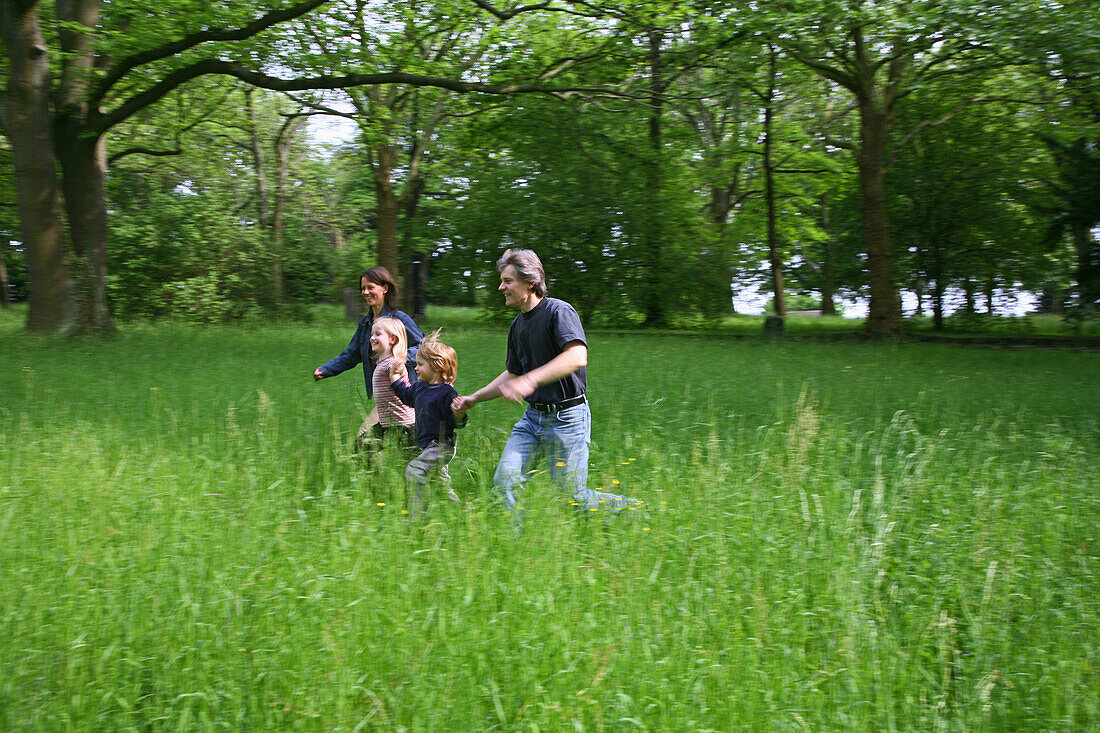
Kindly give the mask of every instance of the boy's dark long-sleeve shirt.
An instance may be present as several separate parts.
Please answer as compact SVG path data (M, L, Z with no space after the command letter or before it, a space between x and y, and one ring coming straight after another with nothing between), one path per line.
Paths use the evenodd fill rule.
M450 406L457 393L452 385L444 382L434 384L418 381L406 384L400 381L393 381L392 386L399 399L407 405L414 407L416 418L417 444L422 449L426 448L433 440L453 446L456 442L455 430L465 426L467 420L465 415L459 420Z

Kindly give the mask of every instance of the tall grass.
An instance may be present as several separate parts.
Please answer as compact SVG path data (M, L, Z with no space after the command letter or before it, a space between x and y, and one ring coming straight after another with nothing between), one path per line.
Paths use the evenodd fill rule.
M404 513L402 465L367 468L349 451L362 408L360 372L313 384L311 370L342 347L351 330L343 326L250 328L129 327L110 341L35 341L0 321L0 713L3 730L1084 730L1100 726L1100 582L1098 574L1100 364L1092 353L983 351L936 346L791 344L666 336L592 334L590 371L594 418L592 482L646 502L627 516L575 515L539 471L528 488L523 530L518 535L487 487L516 408L498 401L474 408L452 471L464 506L440 504L413 522ZM470 328L443 332L460 353L459 391L475 389L503 368L504 333Z

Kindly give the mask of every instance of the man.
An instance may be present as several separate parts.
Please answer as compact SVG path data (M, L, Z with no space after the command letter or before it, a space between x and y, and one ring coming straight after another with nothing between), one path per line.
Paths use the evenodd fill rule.
M580 510L606 508L619 510L634 501L617 495L587 489L591 415L586 395L587 342L576 310L565 301L549 297L542 263L532 250L508 249L497 263L505 304L520 311L509 328L506 369L491 382L471 395L457 397L452 404L454 410L467 410L475 404L500 397L508 401L528 404L522 418L515 424L494 475L494 486L502 493L507 507L512 510L517 501L515 490L524 483L541 451L545 453L551 479L570 487Z

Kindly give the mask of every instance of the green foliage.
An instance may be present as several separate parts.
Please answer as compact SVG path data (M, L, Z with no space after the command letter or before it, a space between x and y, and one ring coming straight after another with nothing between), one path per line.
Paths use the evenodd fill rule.
M291 305L336 298L363 267L378 262L377 209L371 165L383 148L398 156L391 176L395 193L421 196L401 219L399 262L404 266L416 254L430 261L429 297L437 303L494 305L492 260L508 245L531 246L544 256L557 294L574 302L591 324L633 325L659 302L669 323L715 323L728 314L730 289L758 279L767 241L761 189L761 110L767 96L774 112L779 244L787 286L801 292L859 294L866 289L861 215L850 149L858 138L858 115L845 109L857 70L844 65L859 48L872 55L863 67L897 74L895 141L927 122L947 119L891 152L890 224L901 283L921 290L952 286L1062 289L1071 277L1069 243L1044 253L1033 239L1057 215L1024 209L1022 190L1058 180L1058 172L1036 154L1031 131L1053 128L1094 136L1095 8L1076 2L1056 13L1042 4L995 8L983 2L852 5L818 0L757 9L731 2L708 5L706 14L672 4L603 6L589 17L535 4L505 23L471 3L327 4L324 10L242 42L215 42L132 69L101 105L107 114L128 96L209 53L263 69L265 59L280 58L280 73L319 75L392 70L495 82L541 79L548 83L614 89L622 93L581 100L526 96L484 98L395 84L294 99L256 92L256 126L245 125L245 95L238 85L201 77L107 132L108 153L180 148L178 157L131 156L111 163L109 286L112 307L119 316L160 316L178 299L163 297L166 283L189 283L187 302L214 288L229 314L276 311L269 273L279 263ZM294 148L284 243L277 253L259 213L257 180L248 132L257 132L265 156L286 114L339 97L353 104L360 135L349 153L322 158L313 142ZM264 9L173 0L151 9L128 2L107 4L94 40L99 58L117 60L194 32L245 23ZM974 95L1042 100L1036 109L967 104ZM766 95L766 49L779 42L775 97ZM72 23L57 23L49 4L42 6L50 48ZM1031 57L1034 67L1004 66L1001 52ZM662 39L656 71L647 51L651 31ZM875 54L890 52L912 63L875 63ZM19 258L5 253L13 279L23 278ZM860 20L858 41L840 15ZM954 81L975 60L974 73ZM949 65L934 56L954 52ZM1081 190L1062 181L1061 193Z
M159 294L158 304L163 311L174 317L193 324L221 323L240 319L249 314L246 302L233 299L229 294L241 290L241 279L231 275L222 277L216 274L206 275L164 284Z
M985 87L991 95L1011 82L1011 71L999 76L949 80L928 90L937 92L903 107L900 117L906 127L919 125L919 120L944 118L941 124L925 129L899 152L888 182L898 260L907 269L910 287L930 294L936 312L941 315L947 288L958 287L988 291L1001 287L1011 289L1023 284L1032 288L1059 275L1042 253L1040 228L1025 202L1031 198L1037 180L1047 173L1035 149L1030 112L992 104L975 115L953 115L956 108Z
M241 316L252 308L269 305L270 253L264 241L255 230L228 220L216 193L176 190L148 188L142 195L141 206L122 195L133 191L119 191L114 195L122 200L111 221L114 246L111 251L109 292L120 316L175 316L188 320L214 322Z
M787 311L804 311L821 310L822 306L821 299L813 296L797 293L787 292L784 299ZM767 301L765 308L765 312L771 314L775 314L775 300L774 297Z
M495 119L472 131L488 154L472 158L461 174L469 182L461 191L459 204L439 229L448 244L433 263L433 272L471 273L477 288L486 293L494 291L497 275L491 264L509 246L529 247L537 251L545 266L553 294L572 302L584 318L604 323L627 323L657 297L675 311L727 313L729 300L729 266L725 254L714 246L712 235L697 217L684 171L667 161L669 195L661 197L663 237L657 276L647 277L644 229L653 218L653 199L645 191L647 156L644 119L628 113L609 114L593 109L580 113L567 105L532 99L509 113L506 126ZM499 307L499 299L488 298L488 307Z
M26 299L28 292L28 282L24 247L13 244L21 239L20 232L20 225L17 214L16 197L12 172L13 168L10 150L0 144L0 260L5 268L10 288L10 298Z

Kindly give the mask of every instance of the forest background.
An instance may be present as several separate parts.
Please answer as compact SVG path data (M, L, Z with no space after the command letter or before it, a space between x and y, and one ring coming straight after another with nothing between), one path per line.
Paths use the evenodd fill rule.
M554 0L524 6L475 0L210 4L5 0L1 20L5 88L0 96L0 241L3 301L28 299L27 329L45 333L112 332L118 319L170 315L193 322L303 316L315 302L338 300L366 265L380 263L401 275L405 310L422 316L426 305L485 305L498 252L511 244L538 249L555 281L555 294L572 301L590 324L663 326L716 321L730 314L738 295L759 289L773 293L772 310L834 310L844 298L867 303L866 331L879 335L901 334L905 315L925 316L940 330L948 313L1017 313L1024 293L1036 295L1041 308L1087 318L1100 302L1100 74L1100 8L1089 2L860 2L825 0L600 3ZM355 133L339 145L326 144L314 121L340 118Z

